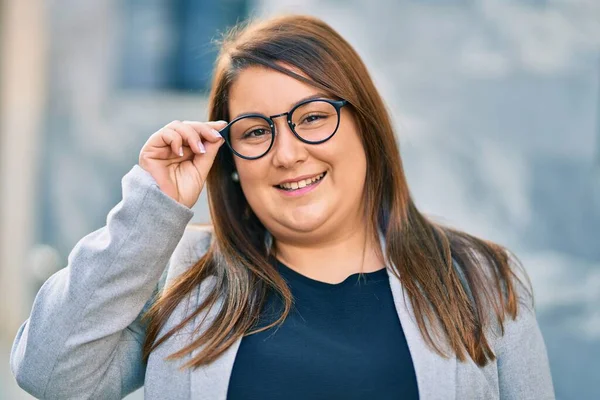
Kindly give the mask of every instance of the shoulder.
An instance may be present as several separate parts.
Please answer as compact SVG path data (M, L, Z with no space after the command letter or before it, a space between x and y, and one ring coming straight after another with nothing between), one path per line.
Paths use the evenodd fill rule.
M178 244L172 256L172 261L182 263L191 262L195 262L203 256L209 248L213 234L213 229L211 225L202 224L191 224L186 227L183 235Z
M213 229L211 225L203 224L191 224L186 227L183 235L170 258L169 263L161 279L161 286L167 285L184 272L197 263L200 259L208 250L212 241Z

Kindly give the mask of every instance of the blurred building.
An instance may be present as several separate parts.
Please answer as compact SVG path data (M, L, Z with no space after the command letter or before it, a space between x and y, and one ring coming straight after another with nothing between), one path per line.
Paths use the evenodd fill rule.
M64 266L70 249L84 235L104 225L107 212L120 200L120 178L136 163L139 151L149 135L173 119L205 120L206 97L219 34L239 19L288 11L312 14L324 18L354 45L365 60L393 116L411 189L419 207L438 219L509 246L521 257L533 280L539 321L548 345L558 399L600 399L594 378L600 378L600 181L600 3L587 0L409 0L353 1L319 0L213 0L111 0L91 3L72 0L3 0L0 15L0 288L1 348L6 349L20 323L26 318L38 286L54 271ZM194 222L210 221L204 197L196 204ZM6 374L0 367L0 399Z

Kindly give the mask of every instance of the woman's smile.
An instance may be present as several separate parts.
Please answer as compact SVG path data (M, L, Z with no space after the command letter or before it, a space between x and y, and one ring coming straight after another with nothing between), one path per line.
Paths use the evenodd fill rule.
M325 178L328 172L324 171L322 173L310 176L307 178L301 177L301 179L295 179L289 180L274 186L278 192L287 197L295 197L303 195L312 191L316 189L319 185Z
M292 126L281 118L275 118L273 127L260 121L259 127L273 131L273 141L265 154L258 159L245 159L237 156L233 158L243 193L250 207L263 226L275 237L304 240L309 237L316 242L350 230L362 224L363 217L362 208L364 186L366 175L366 156L354 115L349 107L343 107L336 111L329 102L337 96L332 95L278 71L259 66L250 66L238 73L229 91L228 98L228 113L233 121L241 116L256 114L268 116L280 116L288 110L294 110L289 118L296 119L294 132ZM333 121L327 132L336 133L323 142L309 143L302 140L299 133L313 139L327 118ZM251 144L261 143L248 138L247 147L237 147L242 152L252 153ZM244 125L240 132L257 132L256 125ZM304 110L304 105L321 101L314 110Z

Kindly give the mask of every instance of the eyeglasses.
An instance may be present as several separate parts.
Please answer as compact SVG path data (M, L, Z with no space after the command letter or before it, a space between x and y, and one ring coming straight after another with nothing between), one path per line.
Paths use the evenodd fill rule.
M220 131L227 144L234 154L244 159L252 160L260 158L267 154L272 147L275 139L275 125L273 119L283 116L287 116L287 123L290 129L299 140L308 144L320 144L330 139L336 132L340 123L340 109L348 104L348 100L309 99L294 106L290 111L268 117L261 114L246 114L236 118Z

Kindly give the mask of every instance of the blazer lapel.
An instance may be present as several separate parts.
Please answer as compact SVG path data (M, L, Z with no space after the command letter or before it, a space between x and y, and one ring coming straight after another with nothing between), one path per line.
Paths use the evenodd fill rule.
M236 354L242 339L240 338L219 357L211 363L190 371L190 399L211 400L226 400L230 376L233 368ZM211 234L210 230L203 227L192 226L187 228L178 246L173 255L173 261L167 276L167 284L196 262L206 251L210 244ZM213 283L213 277L209 277L200 285L194 297L193 307L197 306L210 290ZM201 330L205 329L221 307L221 301L219 300L210 311ZM195 317L194 327L205 317L206 311ZM195 357L201 349L197 349L192 352L191 357ZM173 398L177 397L173 393Z
M440 399L455 400L456 357L444 358L432 350L423 339L415 319L410 299L404 295L403 286L398 278L388 271L390 283L396 309L406 338L416 374L419 396L421 400Z
M229 382L236 355L241 342L242 338L238 338L228 349L212 362L197 369L191 371L190 384L191 398L203 400L226 400ZM195 318L195 326L207 316L201 329L201 333L209 326L216 316L222 305L222 300L219 299L206 315L206 311L202 313ZM213 277L208 277L200 286L196 303L197 305L205 297L213 283ZM192 351L192 357L195 357L201 349L200 348Z
M226 350L223 354L210 364L199 368L191 373L191 398L203 400L226 400L229 382L236 355L242 339L240 337L233 345Z

